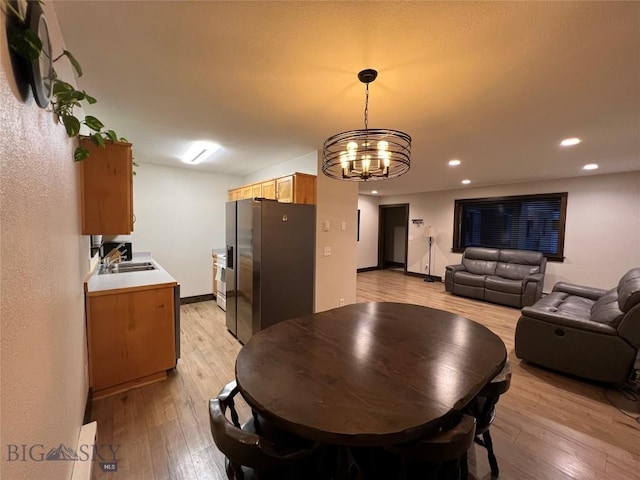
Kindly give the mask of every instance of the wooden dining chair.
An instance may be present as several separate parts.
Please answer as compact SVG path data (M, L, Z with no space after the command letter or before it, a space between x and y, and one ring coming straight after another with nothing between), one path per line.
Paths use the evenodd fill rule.
M496 457L494 453L493 444L490 432L490 427L495 419L496 411L496 405L501 395L508 391L511 381L511 368L508 361L503 368L490 383L486 385L465 409L465 413L474 416L477 422L475 439L475 443L483 447L487 450L488 458L491 470L492 478L496 478L499 474L499 469Z
M474 417L469 415L462 415L456 423L451 427L423 437L416 441L388 447L371 449L365 448L350 449L358 469L358 474L353 477L359 480L416 480L459 480L467 478L466 461L466 455L474 440L476 421Z
M217 396L209 400L210 425L214 441L218 448L226 456L225 465L227 476L230 480L248 480L252 479L269 480L295 480L303 478L316 478L315 462L304 463L318 450L318 444L290 435L279 435L278 441L268 439L257 431L265 428L265 425L258 426L259 418L256 414L241 426L234 398L240 394L236 382L232 381L223 388Z
M422 438L416 442L386 448L402 458L402 471L400 478L406 480L418 478L423 479L431 478L441 480L466 480L468 475L466 458L468 450L473 443L476 429L476 421L474 417L469 415L462 415L459 421L452 427L432 434Z

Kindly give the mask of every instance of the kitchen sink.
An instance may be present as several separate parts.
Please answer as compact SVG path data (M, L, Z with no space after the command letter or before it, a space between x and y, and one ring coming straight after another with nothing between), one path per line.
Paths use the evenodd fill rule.
M144 271L156 270L155 265L151 262L127 262L125 263L113 264L109 267L105 267L104 265L100 267L99 274L109 274L122 273Z

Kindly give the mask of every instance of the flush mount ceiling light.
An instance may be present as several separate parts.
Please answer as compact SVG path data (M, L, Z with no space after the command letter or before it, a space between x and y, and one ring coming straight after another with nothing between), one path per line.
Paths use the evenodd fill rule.
M472 182L468 179L465 179L461 181L461 183L466 185L471 183Z
M457 159L453 159L448 162L448 165L453 166L459 166L461 163L461 161Z
M220 145L210 142L204 142L194 142L184 155L181 158L181 162L189 164L197 164L203 161L213 154L217 150L220 148Z
M410 168L411 137L407 134L400 131L388 129L368 129L368 112L369 84L377 78L377 70L367 69L358 73L358 77L361 82L366 84L366 91L364 117L364 129L348 131L336 134L324 141L322 170L325 175L337 179L355 181L380 180L397 177L407 172Z
M561 146L566 147L578 145L580 142L581 144L581 139L577 138L573 137L575 138L568 138L561 141L560 144Z
M582 167L585 170L594 170L599 168L600 167L596 164L587 164Z

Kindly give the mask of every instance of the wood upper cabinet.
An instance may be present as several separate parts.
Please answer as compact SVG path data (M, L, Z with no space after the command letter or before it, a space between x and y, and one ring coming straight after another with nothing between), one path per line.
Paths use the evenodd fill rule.
M131 143L113 143L107 142L104 148L97 147L90 141L86 139L81 139L80 144L90 152L90 156L86 160L79 162L81 185L82 235L107 235L130 234L133 230L134 215L133 210L133 165Z
M288 203L293 203L294 199L294 178L293 174L288 176L276 179L276 187L277 195L276 197L278 201Z
M269 199L277 200L284 203L291 203L316 204L316 178L314 175L299 173L293 174L229 190L228 195L229 201L258 197Z
M249 186L242 187L241 190L241 199L243 199L252 198L253 194L252 196L253 190L252 185L247 185Z
M276 198L276 180L270 180L261 183L262 197L265 198L275 200Z
M228 199L229 201L233 201L240 200L241 198L241 189L239 188L237 189L229 190L228 195Z

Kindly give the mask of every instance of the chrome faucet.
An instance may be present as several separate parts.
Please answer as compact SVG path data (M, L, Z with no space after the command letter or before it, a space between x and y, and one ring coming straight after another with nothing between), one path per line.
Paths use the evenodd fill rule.
M122 261L122 253L119 249L126 245L122 242L114 248L102 258L102 268L105 270L114 270L118 264Z

